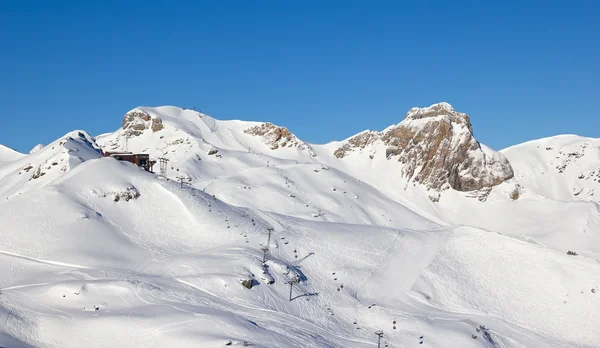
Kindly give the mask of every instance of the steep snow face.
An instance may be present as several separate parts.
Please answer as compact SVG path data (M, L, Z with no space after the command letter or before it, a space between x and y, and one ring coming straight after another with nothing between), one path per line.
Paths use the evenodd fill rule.
M600 138L587 138L574 135L561 135L528 142L505 149L501 151L510 161L515 171L516 178L521 185L543 196L553 199L566 201L575 200L600 201Z
M100 157L100 148L86 132L82 131L73 131L60 138L52 143L36 152L20 158L0 168L0 180L2 180L2 185L0 185L0 198L9 196L15 194L20 194L27 191L46 186L62 176L80 164L88 160Z
M18 152L12 149L0 144L0 167L2 167L10 163L18 160L25 156L25 155Z
M426 188L441 191L450 188L459 191L473 191L495 186L513 177L513 171L510 164L504 156L482 145L474 138L469 117L465 114L456 112L449 103L439 103L426 108L413 108L409 110L404 120L397 125L389 127L382 132L364 132L348 140L333 153L338 158L344 158L358 149L370 149L370 159L374 158L377 144L382 143L385 148L385 153L378 153L378 157L384 155L386 159L399 161L402 165L401 176L407 179L407 183L412 181L423 184Z

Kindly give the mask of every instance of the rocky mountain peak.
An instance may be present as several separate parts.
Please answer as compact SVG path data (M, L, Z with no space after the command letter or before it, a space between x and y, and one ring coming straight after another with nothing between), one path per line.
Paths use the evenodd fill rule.
M157 132L163 129L164 127L161 119L157 117L152 117L147 113L140 109L137 108L132 110L125 114L123 119L122 128L126 136L138 136L148 129L152 129L152 132Z
M431 119L442 118L446 119L448 122L453 123L466 125L470 132L472 133L472 127L469 116L464 113L456 112L452 105L446 102L443 102L435 104L428 107L422 108L415 107L410 109L407 113L405 118L405 122L426 119L425 121L430 121Z
M414 107L409 110L405 118L413 119L417 119L427 117L432 117L444 115L448 115L454 113L456 113L453 107L449 103L445 102L440 102L424 108Z
M401 175L411 181L418 182L431 189L440 190L452 188L458 191L473 191L495 186L513 177L513 170L507 159L501 154L482 145L474 138L469 116L458 112L448 103L438 103L425 108L413 108L409 110L404 120L397 125L388 128L382 132L364 132L350 139L333 153L336 157L343 158L357 149L363 149L368 146L372 147L379 143L385 145L385 156L387 160L396 160L402 164Z

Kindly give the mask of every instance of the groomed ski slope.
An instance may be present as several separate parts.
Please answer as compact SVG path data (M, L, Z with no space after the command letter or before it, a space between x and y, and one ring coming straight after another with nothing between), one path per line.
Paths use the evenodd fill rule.
M96 141L83 132L72 133L0 171L0 269L0 347L222 347L231 340L235 347L246 341L256 347L376 347L375 330L384 330L383 346L394 347L598 347L600 316L600 258L598 238L600 210L595 202L559 202L525 188L517 202L508 199L509 185L494 189L485 203L449 190L435 204L419 186L404 190L401 180L377 180L377 171L361 169L359 157L341 163L325 157L324 146L311 145L318 157L303 154L302 150L288 149L275 155L238 132L247 125L226 128L226 122L197 118L207 126L183 124L171 108L158 108L165 124L163 138L148 133L128 142L133 151L161 152L156 149L200 128L203 140L195 137L173 146L170 180L145 172L131 164L99 156ZM21 169L29 165L45 168L49 161L51 170L34 180ZM267 260L263 268L261 246L267 245L268 229L272 229ZM390 163L372 163L382 177L394 174L383 171ZM104 145L119 138L108 133L97 140ZM51 163L64 159L66 169L55 171ZM205 156L217 144L222 157ZM189 185L182 185L174 179L182 175L190 177ZM289 280L298 278L289 301ZM253 289L246 289L240 281L252 279ZM181 146L199 146L186 153ZM577 250L578 256L566 255L566 250Z

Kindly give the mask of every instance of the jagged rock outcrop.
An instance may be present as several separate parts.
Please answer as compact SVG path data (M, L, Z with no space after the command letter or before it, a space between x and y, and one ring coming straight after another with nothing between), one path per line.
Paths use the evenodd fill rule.
M136 108L128 112L124 117L122 125L122 129L124 130L124 134L128 136L138 136L148 129L152 129L152 132L157 132L163 129L164 127L161 119L156 117L153 118L145 112L141 110Z
M271 123L267 122L260 125L254 126L244 130L244 133L261 137L264 143L271 147L272 150L283 148L296 148L299 150L308 152L311 156L315 157L316 155L308 144L299 139L285 127L279 127Z
M342 146L335 151L334 152L334 156L338 158L342 158L346 156L347 153L352 151L357 148L362 149L372 144L381 138L380 133L371 131L367 131L360 133L351 138Z
M439 103L426 108L411 108L402 122L381 132L364 132L350 139L333 153L338 158L343 158L357 149L363 149L377 143L384 143L386 159L399 161L403 164L402 175L410 180L424 184L428 188L439 190L450 188L460 191L473 191L498 185L514 176L513 170L507 159L501 154L482 145L474 138L469 116L458 112L448 103Z

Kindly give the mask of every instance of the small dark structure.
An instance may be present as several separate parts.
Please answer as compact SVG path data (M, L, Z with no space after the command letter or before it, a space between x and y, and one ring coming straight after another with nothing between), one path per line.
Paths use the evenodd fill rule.
M129 152L102 152L104 157L111 157L116 159L120 161L125 161L130 162L144 169L149 172L153 172L153 165L157 162L150 159L149 154L136 154Z

